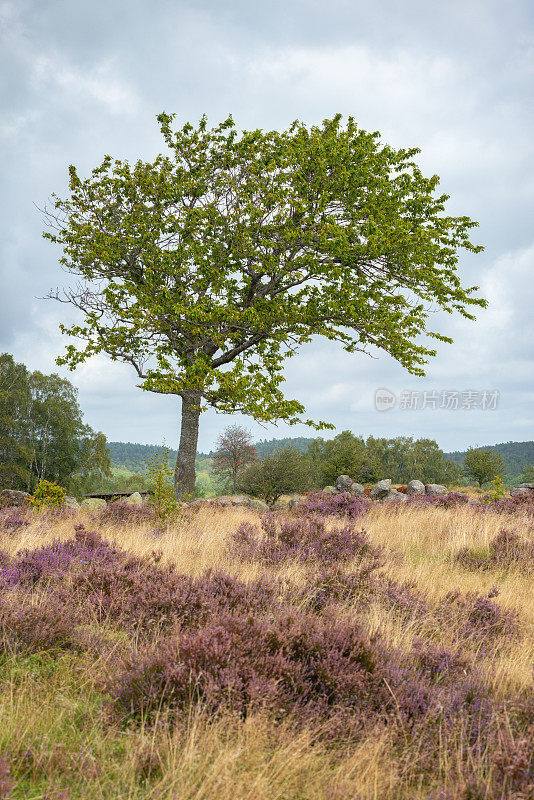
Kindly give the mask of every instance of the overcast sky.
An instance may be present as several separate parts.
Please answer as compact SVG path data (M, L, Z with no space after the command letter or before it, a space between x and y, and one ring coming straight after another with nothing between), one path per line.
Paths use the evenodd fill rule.
M58 266L59 250L40 237L45 225L34 204L42 207L52 193L66 196L68 164L74 164L83 177L108 153L117 158L151 160L165 148L155 117L162 111L177 114L176 124L196 120L205 112L213 125L232 113L239 128L284 129L296 118L311 126L338 112L353 116L363 129L381 132L382 140L394 146L420 146L419 162L425 174L439 174L450 213L467 215L481 223L470 238L486 247L482 254L462 256L460 270L465 285L479 285L490 306L473 322L437 314L431 326L453 337L455 343L441 345L424 378L414 378L389 356L349 355L333 343L317 339L286 363L286 394L304 401L311 418L326 420L360 435L431 437L447 450L511 440L534 439L534 142L533 131L534 25L533 2L481 0L370 3L355 0L276 0L262 4L247 0L184 2L180 0L32 0L0 1L2 104L0 131L2 154L0 260L0 348L35 370L60 372L77 386L86 421L111 439L177 446L179 426L179 400L140 391L130 368L99 356L71 373L54 365L65 343L57 328L65 307L38 298L70 279ZM316 434L303 426L259 426L251 418L225 416L209 411L202 415L199 450L209 450L226 424L242 422L258 438ZM375 409L375 389L387 389L395 395L395 407L381 412Z

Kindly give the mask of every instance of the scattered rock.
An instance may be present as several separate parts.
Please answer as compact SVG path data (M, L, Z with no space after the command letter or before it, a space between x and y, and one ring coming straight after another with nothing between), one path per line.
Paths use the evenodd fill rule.
M411 480L407 485L406 490L406 494L410 496L421 494L425 494L425 485L421 481L417 480Z
M336 484L336 488L338 492L350 491L351 487L352 487L353 481L348 475L340 475L337 479Z
M251 502L251 498L245 495L237 495L229 497L233 506L241 506L250 507Z
M76 499L76 498L70 496L66 496L65 499L64 507L68 509L74 510L78 510L80 507L80 505Z
M143 505L143 498L139 492L134 492L123 500L124 504L129 506L140 507Z
M386 496L389 492L391 487L391 479L385 479L376 483L370 493L370 497L373 499L381 499Z
M398 502L402 502L400 503L406 502L406 495L403 493L395 489L390 489L388 493L380 499L380 503Z
M429 484L425 486L425 491L427 495L440 495L447 494L448 490L445 486L437 484Z
M106 508L107 504L106 501L100 498L85 498L81 503L80 507L85 510L91 512L98 512Z
M250 503L250 508L257 511L262 513L269 511L269 507L266 503L259 499L253 498Z
M29 505L29 501L31 496L28 492L7 489L0 491L0 508L17 506L17 507Z
M349 490L354 496L364 496L365 492L364 486L359 483L355 482L353 482Z
M321 490L326 493L331 493L333 494L337 492L337 490L335 486L332 486L330 485L323 488L325 489Z
M224 507L230 507L232 504L230 497L226 496L220 496L215 499L214 502L215 503L219 506Z
M518 496L523 496L532 494L532 490L528 488L523 486L519 486L519 487L511 489L509 494L513 497Z
M532 482L528 482L526 483L522 483L516 488L524 488L529 490L534 491L534 483Z

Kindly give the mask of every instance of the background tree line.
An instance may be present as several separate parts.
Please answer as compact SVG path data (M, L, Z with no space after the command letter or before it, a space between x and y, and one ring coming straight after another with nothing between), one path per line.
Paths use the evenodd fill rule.
M77 389L68 381L55 374L46 375L38 371L29 371L24 364L16 363L9 353L0 354L0 489L18 489L32 492L40 479L55 481L64 486L72 493L80 495L94 484L112 477L111 465L105 434L95 431L84 422L77 398Z

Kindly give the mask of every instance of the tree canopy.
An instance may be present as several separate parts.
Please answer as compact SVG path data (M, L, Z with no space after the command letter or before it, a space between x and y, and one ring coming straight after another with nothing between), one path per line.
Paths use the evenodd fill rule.
M192 492L199 412L209 406L228 413L240 411L262 421L303 422L318 429L333 425L307 419L301 401L283 397L283 361L316 335L338 342L348 353L367 352L373 347L387 352L413 374L424 375L424 364L436 352L422 340L421 333L445 342L451 339L426 327L432 306L473 319L472 307L486 304L474 294L478 287L463 288L457 273L459 250L478 252L483 248L470 242L469 231L477 224L466 216L454 217L445 213L446 194L435 194L439 176L424 177L414 159L419 149L395 149L381 142L379 133L362 131L351 117L342 125L341 115L309 128L297 120L284 132L258 130L238 132L231 117L209 130L206 118L172 131L173 115L162 113L157 118L170 155L158 155L153 162L137 161L134 165L106 156L87 178L80 178L74 165L69 167L69 196L63 200L54 195L54 211L43 210L52 228L43 235L64 249L59 263L82 280L76 287L51 295L80 309L83 319L60 329L83 344L69 344L59 362L73 367L100 351L134 366L141 389L182 397L182 425L175 480L179 493Z
M480 486L496 477L502 477L504 470L504 463L500 454L489 448L478 448L470 447L466 452L463 464L463 470L465 475L469 478L477 480Z
M93 472L105 476L110 475L110 461L104 434L97 433L84 423L77 399L77 389L68 381L55 374L45 375L39 371L29 372L23 364L17 364L10 354L0 354L0 487L32 490L40 479L50 480L68 486L74 482L78 487Z

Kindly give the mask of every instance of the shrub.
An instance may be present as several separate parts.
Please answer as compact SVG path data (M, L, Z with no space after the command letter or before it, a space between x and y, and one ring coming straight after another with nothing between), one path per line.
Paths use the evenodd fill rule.
M268 455L261 461L256 462L247 468L239 480L239 490L251 495L264 499L267 503L272 504L283 494L306 491L311 485L310 465L305 456L295 448L284 448Z
M10 508L0 509L0 530L11 532L13 532L29 525L29 521L26 517L21 509L16 507L12 507Z
M233 536L231 546L234 552L242 558L257 561L268 566L276 566L286 561L295 560L303 562L317 561L324 565L342 563L354 559L376 558L381 551L370 543L367 533L363 530L358 531L351 525L347 525L342 528L327 528L325 519L317 517L297 517L287 518L272 514L263 516L261 520L261 529L248 522L241 524Z
M469 497L462 493L453 491L443 495L436 495L418 494L407 497L407 503L412 506L425 508L431 506L445 508L454 508L469 502Z
M344 710L351 711L351 730L363 728L370 712L375 717L392 706L392 699L375 670L377 656L375 649L357 627L320 621L310 616L280 613L271 621L242 616L221 615L199 631L159 642L155 648L125 660L116 674L105 681L104 689L111 695L118 710L126 716L151 719L161 709L170 709L175 715L186 711L189 706L200 701L210 714L230 710L244 717L251 711L266 709L278 719L293 715L299 723L322 722Z
M307 515L308 514L319 514L327 516L344 516L354 519L365 515L372 506L372 501L366 497L361 497L355 496L348 492L342 492L338 494L320 491L311 493L299 502L295 510L297 514Z
M111 524L118 525L124 525L150 523L160 519L161 515L158 517L155 507L150 501L140 506L127 504L123 501L116 501L107 504L106 508L99 514L98 521L101 525Z
M36 511L44 508L64 506L67 491L56 483L47 480L41 479L38 484L33 495L30 499L30 504Z
M97 533L86 531L81 524L75 527L75 539L64 542L55 539L51 544L32 550L23 550L18 553L17 558L0 568L0 587L7 588L15 586L31 588L41 581L48 582L52 580L61 581L73 561L82 564L108 563L122 558L121 554L104 541Z
M36 607L23 602L15 593L0 600L0 651L10 654L19 653L31 653L43 651L57 651L80 648L75 631L78 620L71 606L65 606L48 598L43 605Z
M153 493L148 496L148 503L152 506L155 515L160 524L164 524L176 514L178 507L178 502L174 486L174 471L169 462L170 449L163 446L159 452L147 459L146 466L148 481Z
M534 542L527 541L514 532L502 529L499 533L490 543L486 554L478 553L467 547L463 548L454 555L453 559L455 563L472 570L505 569L511 568L529 571L534 568Z

